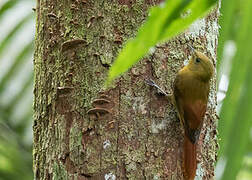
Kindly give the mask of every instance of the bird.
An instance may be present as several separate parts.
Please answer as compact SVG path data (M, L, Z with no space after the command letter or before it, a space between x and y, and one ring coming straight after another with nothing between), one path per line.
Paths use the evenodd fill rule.
M210 59L206 55L199 51L195 50L192 46L188 45L192 52L192 54L188 64L179 70L174 81L173 86L173 93L170 95L163 90L152 80L146 80L146 83L160 90L162 95L169 96L173 103L176 107L177 114L182 126L184 130L183 157L182 167L184 179L187 180L193 180L196 175L197 164L196 153L196 146L199 139L200 134L203 124L204 118L206 111L210 88L210 81L213 75L214 71L214 67Z

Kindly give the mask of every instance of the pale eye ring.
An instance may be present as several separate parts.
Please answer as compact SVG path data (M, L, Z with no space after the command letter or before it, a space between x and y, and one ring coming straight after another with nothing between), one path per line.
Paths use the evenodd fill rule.
M200 58L196 58L195 62L196 60L196 63L198 63L202 60Z

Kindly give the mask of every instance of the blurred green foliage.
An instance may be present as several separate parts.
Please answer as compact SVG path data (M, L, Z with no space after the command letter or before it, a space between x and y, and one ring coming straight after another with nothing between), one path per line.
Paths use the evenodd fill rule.
M220 102L221 108L220 112L219 129L220 146L219 157L216 170L217 179L230 180L234 179L241 180L248 180L252 179L252 142L251 138L252 100L252 85L251 76L249 71L252 67L252 51L249 50L252 46L252 36L250 32L252 25L251 21L252 17L252 0L222 0L221 11L222 15L219 22L221 26L218 49L218 82L222 83L220 78L225 74L228 78L227 83L229 83L227 92L224 92L225 98ZM31 70L26 70L26 66L30 66L31 58L33 51L33 34L29 34L31 38L23 42L23 46L19 46L14 52L12 44L17 44L16 39L21 35L25 28L34 28L34 18L30 6L29 12L25 14L15 15L17 18L13 26L6 30L4 37L0 37L0 65L1 69L0 76L0 180L14 180L12 179L26 180L33 179L32 168L32 139L27 137L31 136L32 105L32 86L33 78ZM152 10L150 19L142 28L138 34L137 40L148 40L153 34L143 28L152 27L160 27L155 29L156 33L151 42L146 43L144 47L140 44L144 43L132 40L127 50L122 50L122 53L131 52L132 46L135 53L137 48L139 48L138 54L131 58L132 62L127 62L123 69L116 69L110 78L112 79L116 76L125 71L147 53L152 46L177 34L186 27L194 20L206 12L216 1L212 0L206 0L202 1L196 0L181 0L177 1L169 1L169 3L174 3L172 7L176 7L182 12L190 6L191 12L197 11L196 15L188 20L188 24L182 25L178 23L181 17L176 15L179 11L174 12L176 8L172 8L168 11L162 12L161 5ZM27 0L6 0L0 3L0 24L14 13L15 8L19 8L21 4L27 3ZM230 42L234 44L233 57L227 58L229 54L225 52ZM119 56L120 61L124 62L126 54ZM11 61L4 64L6 57L10 57ZM167 27L170 27L171 32L166 33ZM177 26L171 26L176 19ZM223 69L231 69L230 72L224 72ZM21 79L19 74L25 74ZM163 8L169 8L163 4ZM3 68L3 63L7 68Z
M0 28L1 32L0 41L0 70L1 68L0 77L0 180L15 180L13 179L26 180L33 179L32 166L32 135L31 131L32 113L32 90L33 78L31 65L33 50L33 33L29 34L29 29L33 28L32 25L34 22L34 17L32 14L31 6L27 13L23 13L22 11L18 11L18 8L22 8L27 1L7 0L0 3ZM25 37L24 34L30 36L30 39ZM21 37L21 41L17 42L18 37Z
M230 63L231 71L227 74L229 79L228 91L226 92L226 96L222 104L218 129L219 129L220 145L220 150L219 155L220 159L225 166L224 173L223 171L222 179L227 180L232 180L236 178L239 171L242 166L242 163L248 161L251 157L252 148L249 145L251 144L252 116L252 88L251 73L250 71L252 67L252 53L251 49L252 45L252 37L251 33L252 25L251 21L252 17L252 0L222 0L222 6L221 11L222 15L220 18L220 27L221 25L218 52L218 69L220 70L221 66L224 62L219 61L222 59L225 60L225 53L224 55L225 44L230 41L234 43L236 48L236 51ZM219 71L218 77L221 77L222 73L223 72ZM251 163L249 168L247 170L251 169ZM249 173L251 178L251 172Z

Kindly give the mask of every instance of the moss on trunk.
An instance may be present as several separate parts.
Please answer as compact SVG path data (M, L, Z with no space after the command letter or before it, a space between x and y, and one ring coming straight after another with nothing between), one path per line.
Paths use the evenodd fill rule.
M115 82L113 88L104 91L103 86L108 70L122 45L131 37L135 35L138 27L146 18L148 8L159 1L137 0L138 1L126 0L113 1L105 0L96 1L86 0L66 0L62 1L44 0L37 0L37 19L34 64L35 76L34 99L34 147L33 151L35 179L176 179L182 179L181 169L182 143L182 130L172 105L162 97L156 95L155 91L144 83L144 79L149 78L153 79L169 92L176 73L183 65L188 56L187 43L193 44L216 60L215 49L217 45L217 12L213 12L203 20L196 22L195 27L190 29L172 41L163 45L156 46L155 51ZM203 179L212 179L216 157L216 117L215 113L216 103L216 87L214 78L212 86L208 109L200 139L198 151L198 157L199 163L197 175Z

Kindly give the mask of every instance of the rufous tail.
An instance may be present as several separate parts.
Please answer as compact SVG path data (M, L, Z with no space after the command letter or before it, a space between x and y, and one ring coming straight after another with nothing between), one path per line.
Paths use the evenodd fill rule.
M184 146L183 161L183 169L184 179L187 180L194 180L196 173L197 162L196 161L196 144L193 144L185 134L184 142Z

